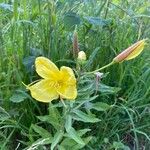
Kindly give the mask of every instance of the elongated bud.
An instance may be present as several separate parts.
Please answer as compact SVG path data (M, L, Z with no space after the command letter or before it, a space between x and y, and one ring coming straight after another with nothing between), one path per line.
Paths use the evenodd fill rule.
M87 60L86 59L86 55L84 51L80 51L78 54L78 60L83 61Z
M136 57L143 51L146 39L142 39L144 40L141 40L135 43L126 49L118 55L113 59L113 62L121 62L125 60L129 60L135 58Z
M78 43L78 36L77 29L75 28L73 36L73 52L74 58L77 58L79 50Z

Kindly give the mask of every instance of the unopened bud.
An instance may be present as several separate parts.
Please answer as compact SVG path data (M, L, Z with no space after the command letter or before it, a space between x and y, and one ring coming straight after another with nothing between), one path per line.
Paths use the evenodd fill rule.
M136 57L143 51L145 43L146 40L144 39L142 40L141 40L132 45L126 49L118 55L112 60L115 62L121 62L125 60L129 60L135 58Z
M79 50L78 43L78 35L76 27L73 35L73 52L74 58L76 58L78 54Z
M84 51L80 51L78 54L78 60L85 61L86 59L86 55Z

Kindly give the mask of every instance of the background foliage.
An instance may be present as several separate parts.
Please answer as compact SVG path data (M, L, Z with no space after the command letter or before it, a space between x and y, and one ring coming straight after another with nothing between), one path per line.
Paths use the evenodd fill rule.
M1 0L0 3L0 149L4 150L11 149L54 149L66 150L72 148L73 150L80 149L104 149L108 150L115 149L144 149L148 150L150 146L150 70L149 47L148 43L143 54L134 60L120 64L115 65L103 71L105 74L102 80L97 84L95 77L91 76L85 78L81 78L78 87L79 96L76 101L70 103L65 101L68 107L65 109L59 101L55 101L49 104L40 103L32 99L21 82L29 83L39 78L35 72L34 63L35 58L42 55L48 57L59 66L66 65L75 68L75 62L72 55L73 28L77 25L79 45L80 50L84 50L88 58L87 63L82 67L82 71L91 71L108 63L114 58L114 56L137 40L150 37L150 4L149 0L143 0L141 1L133 0L59 0L55 1L51 0Z

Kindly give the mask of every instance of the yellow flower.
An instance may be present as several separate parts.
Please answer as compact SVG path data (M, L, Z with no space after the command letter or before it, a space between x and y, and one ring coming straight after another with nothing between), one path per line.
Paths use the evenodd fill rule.
M118 55L113 59L113 62L121 62L125 60L129 60L135 58L136 57L143 51L145 43L146 40L144 39L142 40L141 40L132 45L126 49Z
M35 61L36 73L37 71L38 75L42 77L43 79L35 83L35 82L32 83L27 86L27 89L29 89L33 98L39 101L44 102L49 102L55 99L58 99L59 97L67 99L74 99L77 97L76 80L72 69L68 67L62 66L59 70L55 64L48 59L44 57L37 57Z

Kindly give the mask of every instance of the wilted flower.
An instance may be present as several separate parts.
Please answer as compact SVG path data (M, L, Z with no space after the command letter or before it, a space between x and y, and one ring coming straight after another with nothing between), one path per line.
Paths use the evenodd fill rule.
M67 99L74 99L77 97L76 80L72 69L68 67L62 66L59 70L55 64L48 59L44 57L37 57L35 61L36 73L37 71L38 75L42 77L42 79L37 81L36 83L34 82L28 85L27 87L31 92L32 97L39 101L44 102L49 102L55 99L58 99L59 97Z
M103 73L99 72L95 72L94 74L96 75L96 89L95 96L97 94L99 82L103 76Z
M93 73L97 76L96 77L98 80L102 78L104 74L105 73L98 72Z
M80 51L78 54L78 60L85 61L86 59L86 55L84 51Z
M113 62L121 62L125 60L129 60L135 58L136 57L143 51L145 43L146 40L144 39L142 40L141 40L132 45L126 49L118 55L113 59Z

